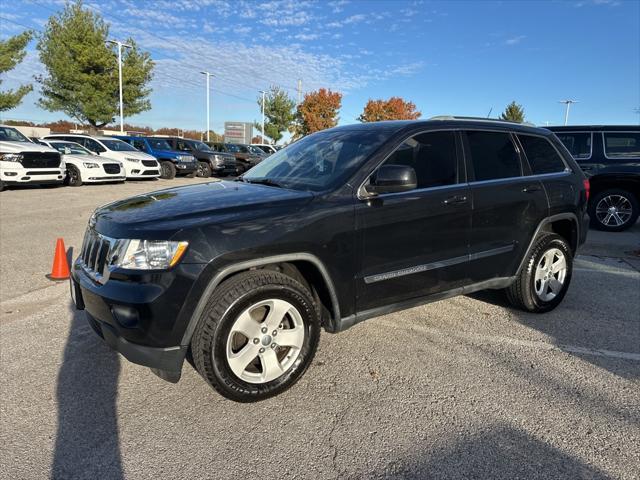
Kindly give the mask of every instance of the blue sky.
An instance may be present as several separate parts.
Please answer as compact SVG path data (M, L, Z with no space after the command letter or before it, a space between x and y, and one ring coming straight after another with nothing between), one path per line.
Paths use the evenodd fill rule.
M219 132L225 120L254 121L261 117L255 100L259 90L280 84L295 98L297 79L302 79L303 92L325 87L344 93L340 124L353 123L369 98L387 98L395 95L413 101L425 117L441 114L486 116L492 108L496 117L512 99L523 105L528 120L541 125L563 123L564 106L557 102L568 97L580 101L570 111L570 124L638 124L640 115L633 110L640 107L640 1L609 0L533 1L461 1L343 0L321 1L295 0L163 0L157 1L109 0L85 3L111 23L111 37L123 39L130 36L151 53L157 65L153 83L152 110L125 120L142 125L205 129L205 77L198 72L206 69L218 75L211 83L212 127ZM28 27L39 29L64 2L53 0L26 0L0 3L0 35L3 39ZM3 114L3 118L40 121L64 118L61 113L41 111L35 104L39 95L35 91L17 108ZM24 83L43 71L32 43L26 61L4 77L2 89Z

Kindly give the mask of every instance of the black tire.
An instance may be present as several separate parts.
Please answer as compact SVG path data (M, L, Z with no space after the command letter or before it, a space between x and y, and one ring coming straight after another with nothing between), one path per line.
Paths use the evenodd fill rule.
M0 192L5 190L5 185L3 181L1 179L0 181Z
M212 172L211 167L207 162L202 161L198 161L197 167L196 176L202 178L206 178L211 177Z
M589 204L589 211L591 226L596 229L604 231L617 232L625 230L629 228L635 224L640 213L640 205L638 199L633 193L623 189L607 189L593 196ZM616 210L616 215L608 215L607 206L613 207L621 210ZM623 208L626 214L621 218L621 212ZM627 215L626 210L631 210Z
M75 187L82 186L83 182L79 170L73 165L67 165L67 174L64 181L64 185Z
M175 165L171 162L166 160L160 162L160 174L161 172L160 178L165 179L171 179L175 178L176 174L176 169Z
M249 169L243 164L239 163L237 164L236 165L236 176L240 176L241 175Z
M572 277L573 253L569 245L564 238L556 234L544 233L537 239L533 248L525 260L524 266L512 285L506 289L506 294L509 301L514 307L533 313L543 313L552 310L560 304L567 292ZM536 292L537 282L535 276L537 268L544 255L552 249L558 249L563 253L566 264L566 274L561 288L551 300L543 300Z
M292 386L304 373L315 355L320 333L320 323L318 309L309 291L297 281L290 277L281 273L267 270L255 270L238 274L221 284L208 301L194 333L191 346L196 369L217 392L229 399L240 402L251 402L263 400L279 393ZM273 380L263 383L254 383L243 380L232 371L227 358L227 342L233 325L240 314L256 303L271 299L284 300L294 306L301 316L304 330L304 338L298 356L285 372ZM263 363L256 355L254 360ZM246 345L250 343L248 338Z

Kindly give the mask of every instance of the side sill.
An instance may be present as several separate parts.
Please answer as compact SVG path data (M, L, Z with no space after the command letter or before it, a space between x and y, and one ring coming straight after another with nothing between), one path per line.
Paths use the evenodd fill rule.
M461 295L467 295L481 290L490 289L501 289L509 287L515 281L515 277L503 277L495 278L442 292L426 296L414 298L400 302L360 312L341 319L337 322L336 329L329 333L336 333L344 331L356 324L372 318L427 304Z

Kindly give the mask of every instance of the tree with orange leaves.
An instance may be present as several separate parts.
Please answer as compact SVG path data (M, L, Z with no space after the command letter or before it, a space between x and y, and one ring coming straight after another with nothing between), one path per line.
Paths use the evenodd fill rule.
M297 107L296 118L297 121L294 127L294 137L302 136L336 126L338 121L338 111L341 106L342 93L337 92L333 92L329 89L322 88L317 91L306 93L303 100Z
M412 102L406 101L399 97L392 97L387 100L380 99L376 100L370 99L367 103L362 114L357 119L362 122L371 122L389 120L414 120L420 118L422 114L416 110L416 105Z

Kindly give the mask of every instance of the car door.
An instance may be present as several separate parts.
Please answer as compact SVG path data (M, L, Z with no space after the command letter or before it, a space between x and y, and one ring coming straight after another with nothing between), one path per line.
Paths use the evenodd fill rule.
M470 190L472 201L472 213L469 272L473 283L489 280L495 278L513 276L539 223L548 215L548 201L540 179L524 169L524 163L521 158L519 149L512 134L506 131L466 130L463 137L468 171L470 175Z
M421 133L405 139L383 163L390 165L409 165L416 171L417 188L411 191L383 194L359 202L356 206L356 227L361 245L360 269L356 279L357 307L359 312L459 287L465 283L471 216L469 193L464 173L459 134L453 130Z

